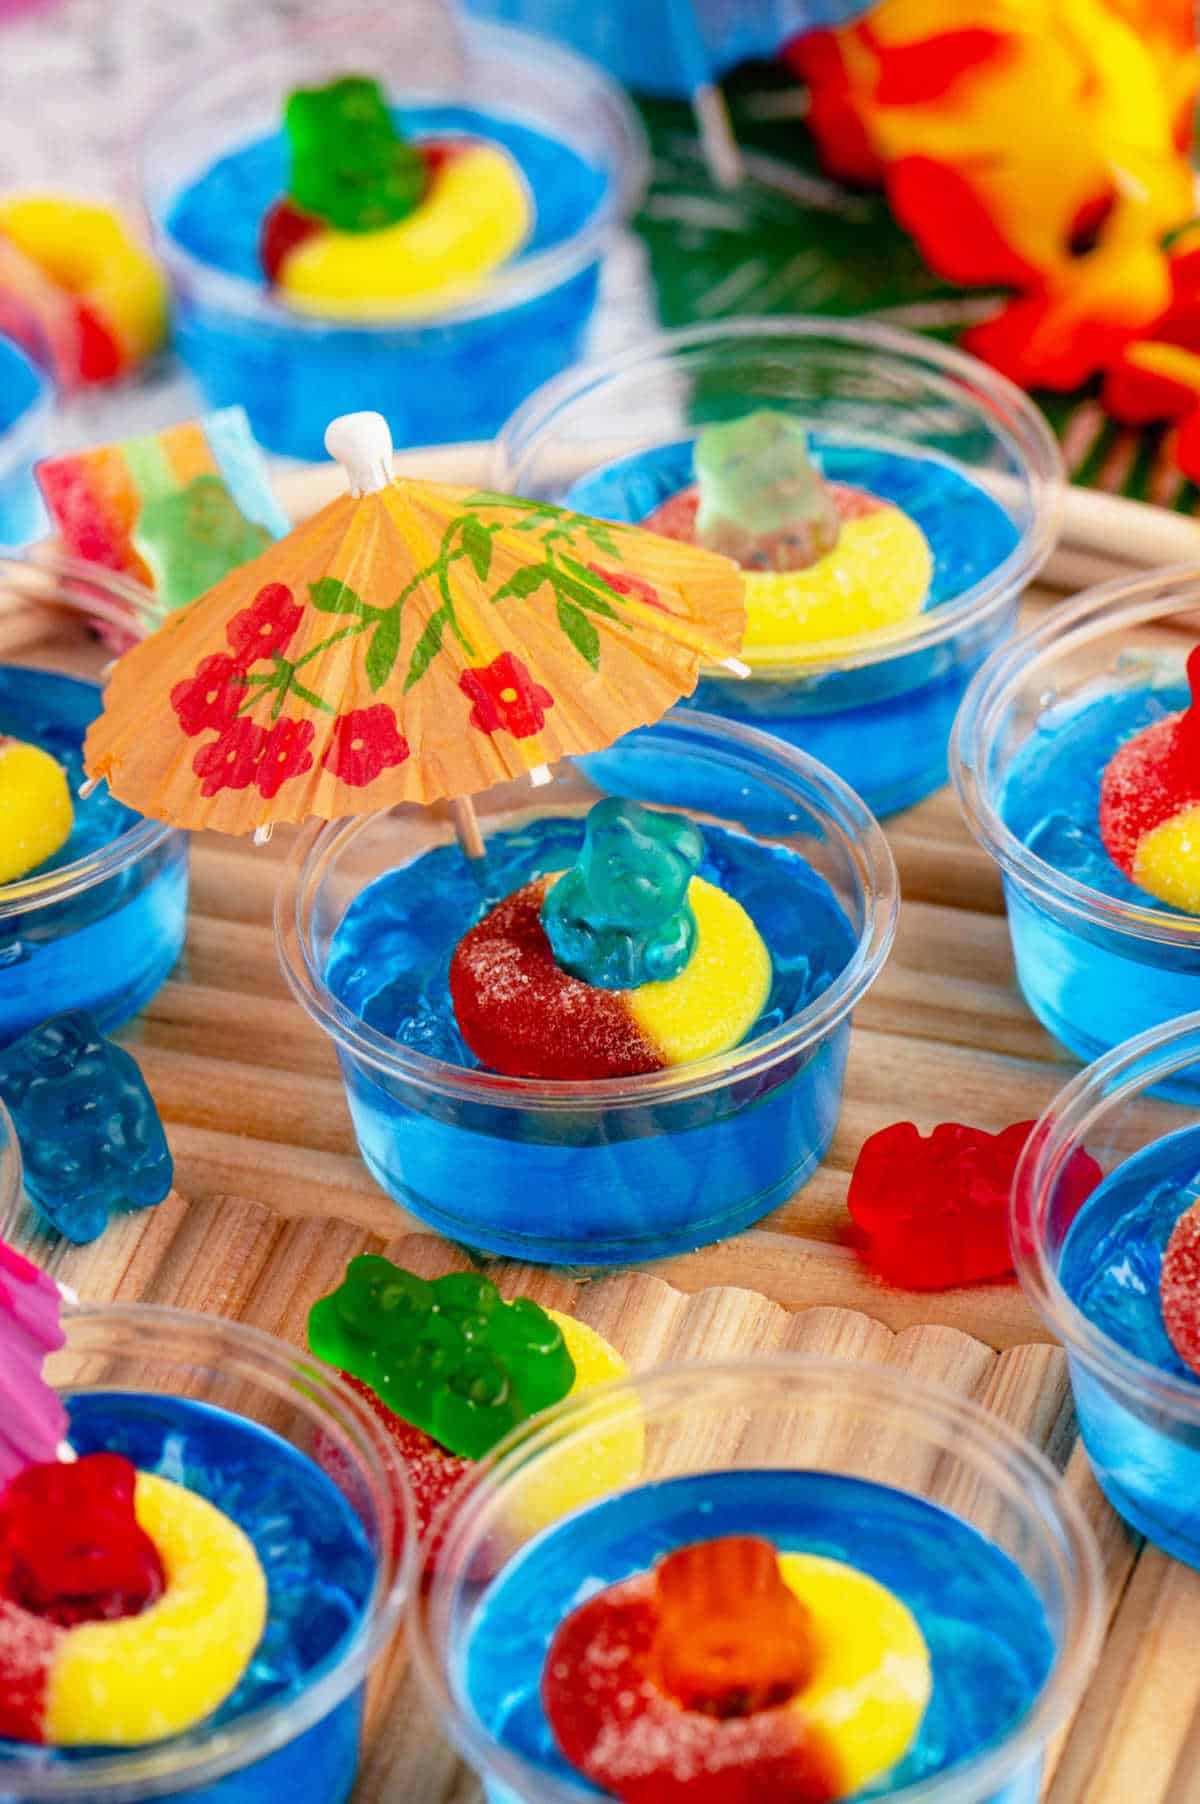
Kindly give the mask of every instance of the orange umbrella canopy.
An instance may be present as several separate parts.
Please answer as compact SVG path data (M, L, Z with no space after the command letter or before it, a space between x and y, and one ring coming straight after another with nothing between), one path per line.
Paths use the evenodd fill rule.
M180 826L243 833L273 823L470 795L571 754L596 750L659 716L695 686L701 662L732 661L744 628L743 577L731 561L700 549L539 503L430 482L388 479L372 493L342 496L182 611L118 661L85 747L87 772L135 810Z

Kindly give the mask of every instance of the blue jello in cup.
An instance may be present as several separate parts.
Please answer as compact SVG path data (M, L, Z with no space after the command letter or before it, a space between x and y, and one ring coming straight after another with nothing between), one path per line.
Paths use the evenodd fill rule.
M1073 1706L1098 1646L1103 1616L1098 1555L1089 1530L1049 1463L1010 1430L973 1403L905 1374L855 1362L790 1356L669 1368L614 1385L584 1401L562 1405L506 1441L444 1515L445 1537L431 1565L427 1602L414 1631L416 1668L446 1729L482 1777L490 1804L563 1804L604 1795L567 1764L553 1735L540 1691L549 1646L564 1617L605 1588L633 1577L680 1548L729 1535L762 1537L780 1554L814 1554L866 1572L908 1607L928 1651L929 1699L912 1722L906 1751L857 1795L934 1804L1036 1804L1045 1742ZM559 1519L547 1519L546 1499L554 1482L595 1469L602 1446L637 1423L645 1433L642 1465L618 1489L598 1499L579 1488Z
M819 1165L837 1123L852 1007L881 970L893 937L898 899L894 866L882 833L856 795L814 761L746 728L679 711L602 752L560 765L549 788L508 784L476 799L488 857L483 887L456 843L446 814L406 806L365 820L309 830L294 848L276 903L277 938L283 967L295 994L336 1045L361 1153L375 1178L399 1203L440 1232L476 1248L544 1262L612 1263L688 1250L742 1229L785 1201ZM686 814L702 828L706 855L699 871L741 902L772 953L773 979L764 1010L740 1045L702 1060L622 1078L552 1080L504 1076L480 1067L458 1033L448 994L448 964L457 941L504 895L538 874L570 865L581 844L588 807L607 794Z
M50 387L46 377L16 344L0 335L0 548L23 546L45 530L45 514L33 475L34 462L47 451L47 423L50 407Z
M0 886L0 1043L11 1041L50 1015L73 1009L90 1009L102 1029L112 1029L143 1008L160 987L180 955L185 931L188 884L187 837L161 823L143 819L100 788L83 797L83 744L88 726L100 711L101 692L98 684L25 664L0 664L0 733L44 748L64 767L75 816L69 837L59 850L25 876ZM52 616L68 612L126 636L145 630L150 621L136 610L141 590L98 568L48 554L33 562L0 562L0 592L31 615L31 658L55 640Z
M1013 1203L1014 1246L1021 1283L1046 1324L1066 1347L1081 1434L1099 1483L1118 1512L1151 1541L1194 1566L1200 1566L1200 1380L1168 1334L1159 1288L1164 1253L1179 1216L1200 1196L1200 1123L1195 1100L1200 1082L1200 1014L1191 1013L1117 1048L1079 1074L1048 1108L1018 1170ZM1104 1176L1083 1203L1063 1174L1081 1146L1097 1162Z
M1133 882L1108 854L1100 830L1101 779L1112 755L1140 729L1188 705L1186 659L1200 636L1200 569L1188 567L1104 585L1086 592L998 652L972 684L956 726L952 754L954 781L968 826L1001 868L1018 982L1033 1013L1068 1050L1085 1062L1191 1009L1200 1008L1200 917L1172 907ZM1183 1068L1172 1081L1189 1087L1194 1080Z
M408 1592L414 1550L409 1492L385 1433L335 1373L254 1328L192 1313L140 1304L66 1310L67 1345L46 1368L67 1405L70 1441L77 1453L112 1452L201 1496L234 1521L254 1547L267 1584L266 1622L260 1642L236 1688L215 1713L179 1735L139 1746L62 1749L0 1740L0 1795L16 1804L127 1804L158 1798L217 1804L345 1804L358 1767L365 1681L394 1632Z
M579 357L596 302L602 257L641 194L646 160L642 131L628 99L602 71L547 40L510 28L452 20L445 10L415 4L318 24L270 48L244 46L166 101L143 137L140 157L144 197L173 290L175 344L213 407L242 403L258 440L273 452L323 460L325 427L333 416L360 408L381 411L398 446L490 437L526 395ZM512 257L451 305L400 309L368 319L339 320L296 310L267 284L258 257L262 217L286 191L289 158L281 121L288 91L323 85L344 74L372 77L384 87L399 127L415 140L471 137L500 146L516 163L534 205L530 236Z
M920 529L932 567L910 616L869 630L743 649L752 674L741 682L718 670L703 676L689 705L759 728L819 758L854 787L878 816L916 802L946 780L949 731L967 683L991 650L1014 630L1019 596L1052 548L1059 504L1061 460L1038 409L1008 382L967 356L916 335L871 323L785 317L730 321L669 332L617 357L570 372L534 395L504 427L493 464L494 486L622 521L641 522L693 482L693 448L702 429L772 408L807 429L812 459L824 478L892 504Z

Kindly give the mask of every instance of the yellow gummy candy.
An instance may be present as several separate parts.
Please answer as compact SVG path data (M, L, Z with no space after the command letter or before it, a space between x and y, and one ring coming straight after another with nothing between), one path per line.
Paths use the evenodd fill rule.
M1200 916L1200 804L1182 809L1164 823L1144 834L1138 843L1133 868L1134 881L1156 898L1184 912Z
M63 290L88 304L112 334L127 364L139 363L162 343L167 332L167 283L153 258L130 234L120 216L109 207L52 194L28 194L0 202L0 228Z
M839 1754L845 1793L856 1793L902 1759L917 1734L932 1692L932 1671L928 1648L913 1614L896 1595L866 1573L844 1563L816 1555L780 1554L779 1568L786 1583L809 1609L816 1657L812 1678L794 1703L823 1732Z
M65 770L50 754L38 746L10 738L0 737L0 884L11 883L39 867L67 842L73 826L73 808Z
M698 926L696 947L686 967L674 978L645 984L624 993L624 1001L637 1025L669 1066L698 1060L740 1044L761 1013L770 992L772 971L769 953L750 916L736 899L703 879L692 878L687 895Z
M747 624L742 656L756 669L799 647L893 627L920 613L928 594L933 572L932 552L920 528L901 509L888 505L843 522L835 549L805 570L779 573L747 572L746 579Z
M206 1499L159 1476L138 1473L134 1500L137 1520L159 1549L167 1581L163 1596L141 1614L112 1622L89 1622L74 1628L64 1640L50 1675L45 1720L46 1741L55 1746L126 1745L156 1741L179 1734L214 1712L235 1689L260 1641L267 1615L267 1586L255 1549L243 1530Z
M506 153L484 145L454 153L435 175L429 195L411 215L389 227L370 233L321 232L303 241L285 258L277 281L295 308L327 317L368 318L423 311L433 302L446 308L468 297L483 277L507 260L527 238L532 216L530 195L518 167Z

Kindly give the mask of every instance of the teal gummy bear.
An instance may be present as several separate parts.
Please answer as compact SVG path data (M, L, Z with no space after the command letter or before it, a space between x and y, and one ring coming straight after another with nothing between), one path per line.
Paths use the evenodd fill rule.
M298 208L338 230L355 233L375 231L402 220L420 204L426 187L426 164L419 148L406 142L397 131L378 83L363 76L346 76L321 88L293 90L287 101L285 120L291 153L290 197Z
M607 798L593 806L587 817L584 843L576 864L550 889L542 905L541 920L558 966L593 986L606 989L627 989L673 977L686 967L696 946L697 925L687 898L688 887L703 855L703 839L694 824L681 815L648 809L633 801Z
M173 1181L173 1164L157 1109L135 1060L127 1051L104 1038L88 1012L74 1011L49 1018L0 1051L0 1093L11 1114L21 1149L27 1195L49 1225L75 1244L87 1244L101 1235L113 1211L157 1205L167 1194Z
M228 573L255 558L273 542L267 528L245 516L222 478L212 473L198 475L182 489L145 502L132 535L132 544L151 570L159 603L167 612L186 604L216 585Z
M695 531L698 543L735 559L745 569L793 570L806 568L833 549L840 531L840 518L822 478L809 457L806 431L800 423L778 410L762 409L726 424L707 426L696 442L693 458L700 491Z
M352 1260L340 1288L313 1305L308 1320L308 1342L315 1355L367 1384L394 1414L430 1435L453 1454L479 1459L513 1428L566 1395L574 1384L575 1368L558 1326L531 1298L504 1303L491 1279L470 1272L426 1281L381 1257L365 1254Z

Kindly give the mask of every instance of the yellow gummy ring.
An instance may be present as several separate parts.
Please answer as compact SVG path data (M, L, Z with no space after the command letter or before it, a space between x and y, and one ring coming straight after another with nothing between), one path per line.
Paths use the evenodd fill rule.
M933 1688L929 1650L914 1616L900 1598L870 1575L842 1562L815 1555L783 1553L778 1556L781 1576L810 1612L816 1655L812 1679L791 1705L820 1729L839 1757L845 1794L856 1793L901 1759L917 1735Z
M261 1638L267 1615L267 1584L253 1544L235 1523L206 1499L159 1476L138 1472L134 1506L139 1524L155 1543L165 1568L166 1588L161 1598L140 1614L116 1621L83 1623L67 1632L50 1674L45 1716L45 1740L55 1746L141 1744L176 1736L214 1712L236 1688Z
M39 746L13 739L0 738L0 884L11 883L35 870L66 844L73 826L73 806L65 770L52 755Z
M33 193L0 201L0 228L62 290L91 306L102 323L112 333L127 364L139 362L161 344L166 334L168 307L166 281L151 255L131 236L119 214L110 207L62 195Z
M770 992L772 973L770 955L749 914L735 898L701 878L692 878L687 897L696 919L699 937L688 965L673 979L647 983L623 993L624 1002L637 1026L669 1067L695 1061L740 1044L762 1012Z
M1132 875L1135 882L1156 898L1186 913L1200 916L1200 805L1191 805L1181 809L1167 820L1144 834L1137 844Z

